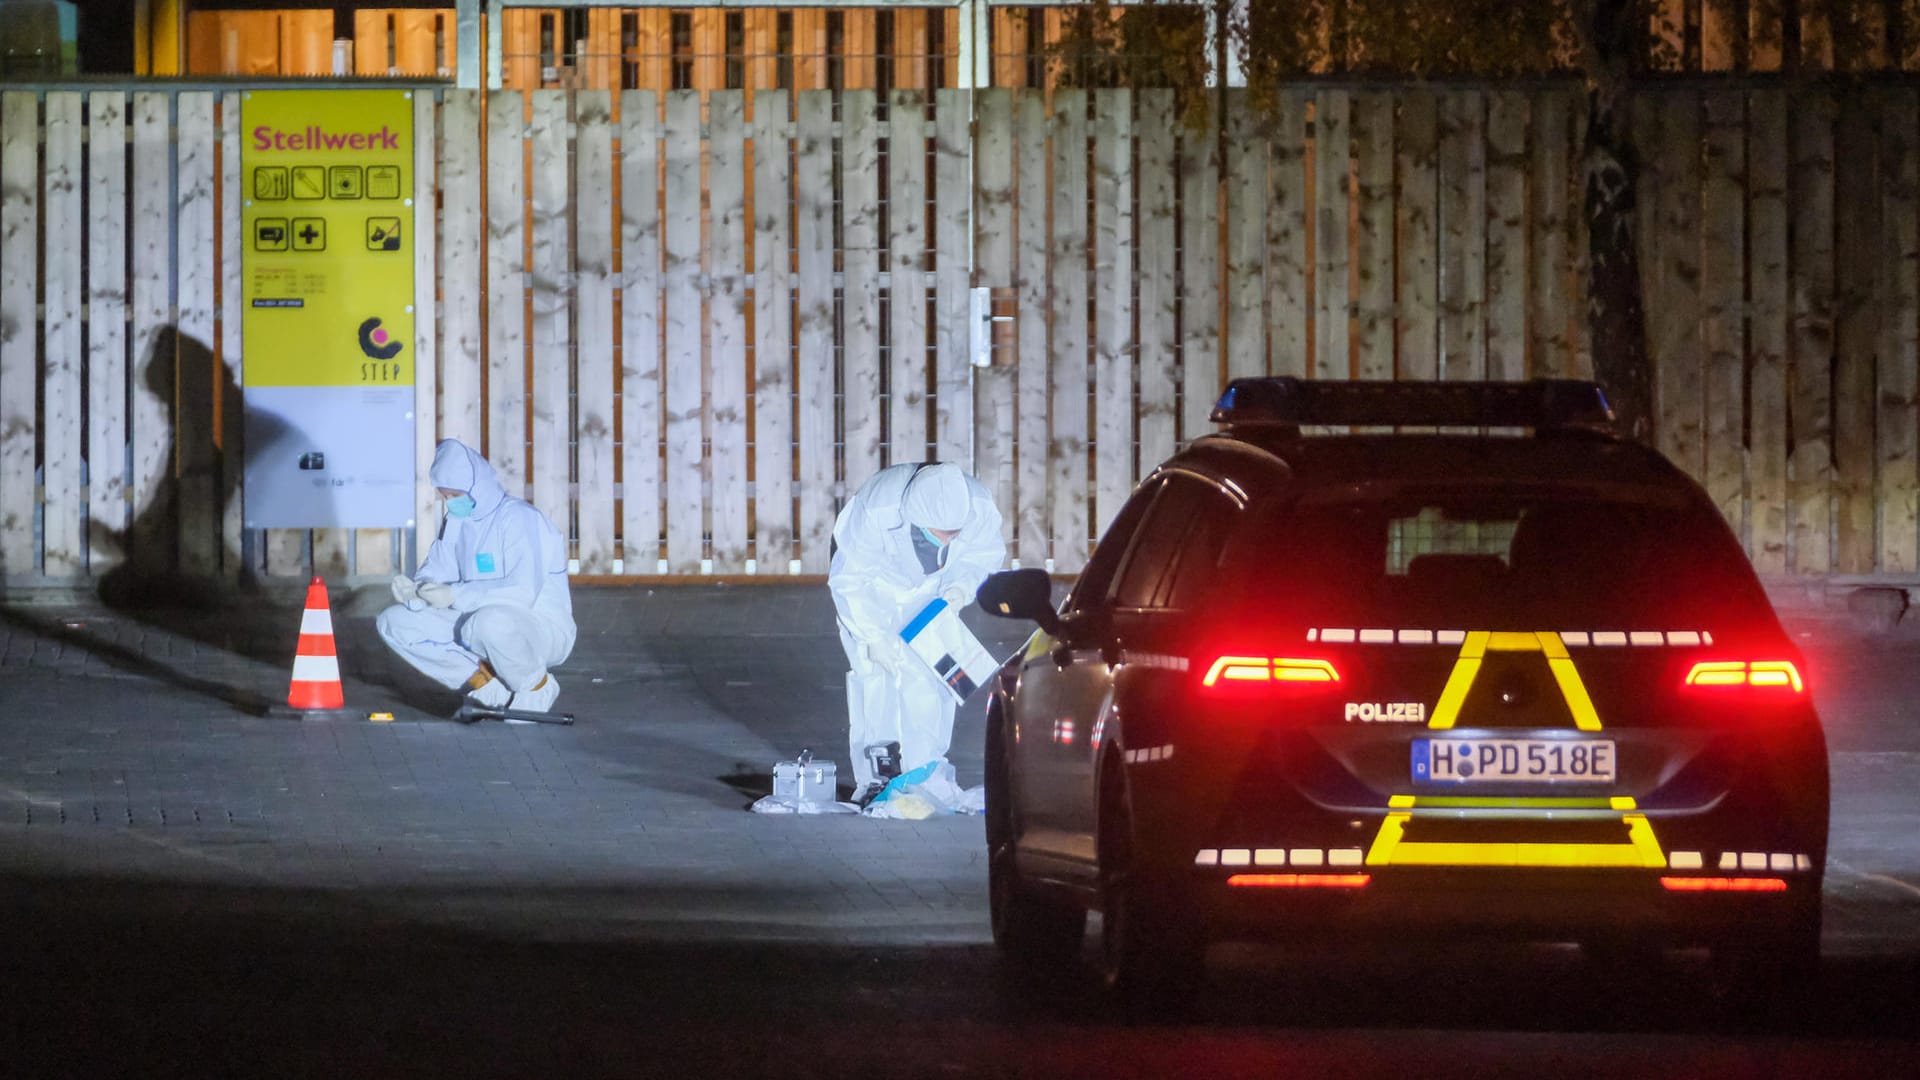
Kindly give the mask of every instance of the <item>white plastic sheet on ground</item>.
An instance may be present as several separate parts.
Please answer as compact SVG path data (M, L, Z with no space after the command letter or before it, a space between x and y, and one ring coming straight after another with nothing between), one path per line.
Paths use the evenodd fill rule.
M984 787L962 788L957 784L953 767L943 756L892 779L862 812L869 817L911 820L920 820L939 814L977 814L985 812Z
M817 800L799 800L778 796L768 795L758 800L750 806L751 812L765 814L796 814L801 815L858 813L858 808L853 803Z

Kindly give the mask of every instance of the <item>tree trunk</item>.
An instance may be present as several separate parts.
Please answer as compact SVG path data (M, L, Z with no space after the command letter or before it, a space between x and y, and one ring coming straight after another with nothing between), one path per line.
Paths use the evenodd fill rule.
M1645 51L1646 9L1634 0L1585 0L1576 4L1589 90L1589 118L1583 151L1585 169L1584 210L1589 240L1587 306L1595 379L1605 388L1616 415L1618 430L1638 442L1651 443L1653 434L1653 376L1635 234L1638 163L1632 141L1628 108L1636 64Z

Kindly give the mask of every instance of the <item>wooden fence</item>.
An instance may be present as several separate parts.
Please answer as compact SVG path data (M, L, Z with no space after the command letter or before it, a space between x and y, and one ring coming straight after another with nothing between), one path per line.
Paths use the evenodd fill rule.
M822 573L839 501L884 464L935 457L967 462L997 494L1019 562L1071 572L1140 474L1198 433L1224 377L1271 372L1330 378L1495 378L1591 373L1581 317L1580 92L1566 85L1351 88L1288 87L1270 120L1235 96L1210 131L1183 128L1166 91L510 92L423 91L417 98L418 176L437 192L438 229L420 229L417 357L423 454L437 434L482 446L507 481L568 529L583 574ZM243 534L238 496L238 90L6 91L0 107L0 571L10 580L98 576L123 561L198 574L391 573L408 549L392 531ZM1900 85L1854 93L1693 83L1639 99L1642 245L1662 449L1702 480L1767 574L1911 577L1916 571L1916 318L1916 91ZM970 364L969 287L991 289L991 366ZM431 533L434 504L423 486L421 540Z

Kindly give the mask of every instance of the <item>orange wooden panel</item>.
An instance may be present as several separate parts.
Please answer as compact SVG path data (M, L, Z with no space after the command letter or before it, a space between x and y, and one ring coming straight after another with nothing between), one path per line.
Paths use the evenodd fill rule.
M320 76L333 74L332 52L335 15L328 10L289 10L280 12L280 55L283 74L302 76Z
M396 74L432 76L438 75L443 64L450 70L452 60L442 55L444 46L450 43L454 21L454 10L420 9L394 11L394 54Z
M794 90L823 89L826 85L826 10L817 8L804 8L793 10Z
M874 12L870 9L850 9L845 12L843 45L844 67L844 89L873 89L876 83L875 46L876 42Z
M778 10L770 8L755 8L745 12L746 50L746 86L749 91L778 88L777 26Z
M196 11L189 14L187 33L187 73L191 75L212 75L225 74L222 64L223 12L204 12Z
M355 12L354 31L354 74L361 76L383 76L387 74L390 42L387 11L368 9Z
M725 10L718 8L700 8L692 12L693 89L708 91L725 89Z
M535 89L541 86L540 43L540 21L542 16L555 14L552 9L508 8L502 12L502 87L509 89Z
M620 36L622 9L595 8L588 11L588 56L575 60L583 69L582 84L588 88L618 91L621 87ZM616 116L618 111L617 94L613 100L613 110Z
M997 87L1025 87L1027 57L1025 53L1029 11L1019 8L995 8L992 12L993 84Z
M925 87L927 40L927 14L925 9L899 9L894 12L894 27L893 48L895 59L894 87L901 89L921 89Z

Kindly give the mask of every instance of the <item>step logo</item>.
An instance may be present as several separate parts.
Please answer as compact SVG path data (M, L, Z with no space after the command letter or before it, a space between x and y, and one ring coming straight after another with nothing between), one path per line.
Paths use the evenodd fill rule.
M363 353L370 358L378 360L390 360L402 350L402 343L393 339L381 325L381 319L376 316L365 320L360 325L358 331L359 346Z

